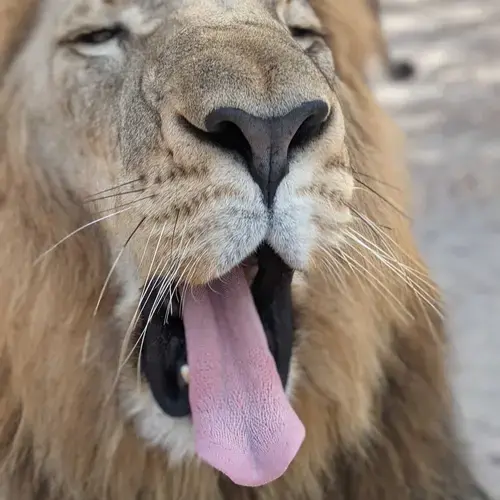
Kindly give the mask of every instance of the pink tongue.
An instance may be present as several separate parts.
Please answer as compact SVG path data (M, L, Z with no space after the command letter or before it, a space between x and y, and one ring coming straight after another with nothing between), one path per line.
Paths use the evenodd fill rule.
M183 316L186 335L190 376L189 396L196 441L196 449L200 458L225 474L235 483L244 486L259 486L272 481L284 473L301 446L305 433L303 425L291 407L285 394L245 277L242 269L236 269L220 281L188 292L185 299Z

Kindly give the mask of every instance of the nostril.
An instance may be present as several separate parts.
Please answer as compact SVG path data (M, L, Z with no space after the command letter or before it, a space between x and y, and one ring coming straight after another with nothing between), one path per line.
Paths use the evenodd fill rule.
M289 153L295 149L298 149L306 145L316 137L319 136L328 118L329 112L329 108L325 101L314 101L310 103L307 103L310 113L304 120L298 128L291 140L288 149Z
M226 150L238 153L248 165L252 160L252 148L242 131L236 124L225 120L226 121L214 122L208 127L205 137L212 143Z
M203 142L208 143L222 149L238 153L243 159L247 163L251 161L252 155L252 148L242 131L236 124L228 120L213 120L206 124L206 130L203 130L194 125L183 117L179 115L178 120L179 125L193 135Z

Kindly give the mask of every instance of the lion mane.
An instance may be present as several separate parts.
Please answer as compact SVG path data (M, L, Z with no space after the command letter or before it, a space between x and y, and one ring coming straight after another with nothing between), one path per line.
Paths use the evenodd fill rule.
M363 227L366 241L353 256L308 277L307 286L300 288L295 299L302 371L295 393L294 406L308 433L305 442L286 473L271 484L254 489L237 486L209 467L192 460L173 464L161 450L147 446L123 418L113 395L117 385L109 366L116 365L117 352L112 342L102 341L100 351L89 353L90 362L82 363L81 355L89 331L113 331L107 319L121 291L112 284L103 298L99 297L109 271L110 254L102 226L94 224L55 247L52 258L37 263L38 256L63 236L88 223L91 218L78 197L66 188L63 180L33 164L24 116L24 104L15 91L0 89L0 319L0 499L5 500L294 500L471 500L476 490L456 433L446 365L447 351L439 294L417 252L406 213L410 207L400 131L382 111L364 81L364 57L352 56L352 50L363 55L376 41L363 27L367 14L360 2L310 1L328 32L328 39L340 79L339 99L345 116L348 147L359 190L359 218L370 215ZM20 45L29 34L37 1L11 2L2 15L0 69L6 75Z

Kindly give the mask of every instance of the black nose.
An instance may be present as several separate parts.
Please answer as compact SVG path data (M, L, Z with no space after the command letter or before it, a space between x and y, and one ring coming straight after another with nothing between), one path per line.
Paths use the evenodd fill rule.
M215 142L224 147L235 151L242 155L247 163L249 171L255 182L259 185L268 206L272 205L279 184L288 172L289 164L289 156L293 149L303 146L317 135L328 115L329 109L327 102L319 100L303 103L284 116L279 117L265 118L257 117L237 108L220 108L213 111L207 116L205 124L207 130Z

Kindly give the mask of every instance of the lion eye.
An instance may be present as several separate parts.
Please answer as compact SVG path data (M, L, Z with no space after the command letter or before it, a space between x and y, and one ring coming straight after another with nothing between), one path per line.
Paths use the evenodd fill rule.
M322 34L317 31L312 29L293 26L292 25L289 29L289 30L291 34L294 38L300 38L315 37L322 36Z
M99 29L78 34L69 40L72 44L91 45L96 45L103 44L117 38L121 37L125 34L125 30L121 25L118 25L108 28Z

